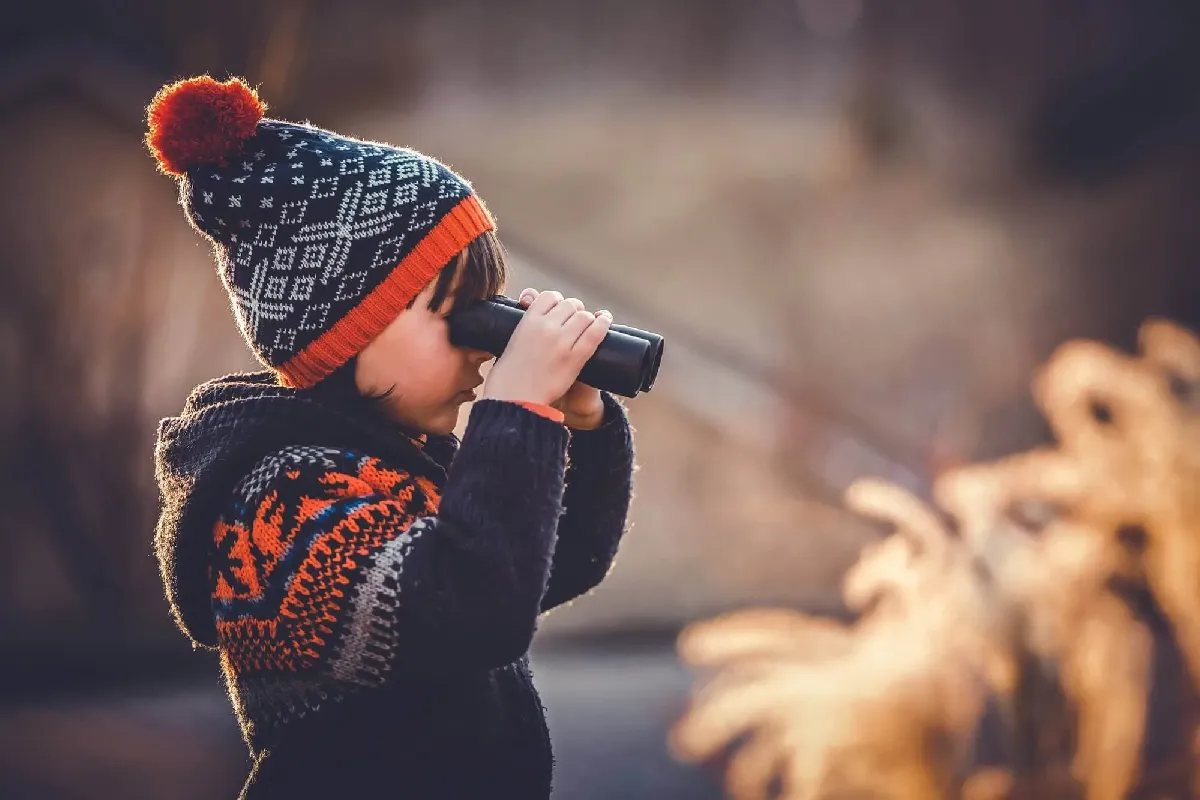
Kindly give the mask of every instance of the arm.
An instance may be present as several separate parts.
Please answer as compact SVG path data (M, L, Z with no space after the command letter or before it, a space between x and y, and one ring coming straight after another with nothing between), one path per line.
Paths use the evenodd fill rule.
M394 671L503 666L522 657L530 645L546 583L561 506L567 433L561 425L510 403L481 401L475 407L439 504L435 487L422 478L391 471L375 460L337 451L319 451L305 463L280 465L273 481L253 481L263 487L257 501L245 505L254 518L241 538L237 526L217 525L218 550L231 557L215 570L214 606L223 649L250 669L261 669L265 653L283 669L304 669L321 660L342 680L377 684Z
M547 611L587 593L602 581L610 569L627 526L627 518L631 500L634 454L631 428L623 406L611 394L603 394L604 420L596 430L573 430L569 447L564 500L565 509L557 527L557 538L547 590L541 602L541 611Z

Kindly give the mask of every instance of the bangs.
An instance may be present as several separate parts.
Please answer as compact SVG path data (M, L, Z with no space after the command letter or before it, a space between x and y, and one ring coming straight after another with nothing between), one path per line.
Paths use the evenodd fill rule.
M494 231L488 231L476 238L465 248L464 255L453 260L441 270L428 305L431 311L440 311L449 299L453 302L453 307L458 307L502 293L507 281L507 267L504 249Z

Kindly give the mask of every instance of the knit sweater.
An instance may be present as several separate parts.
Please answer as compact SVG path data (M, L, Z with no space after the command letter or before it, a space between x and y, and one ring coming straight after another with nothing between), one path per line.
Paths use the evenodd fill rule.
M333 409L308 393L276 386L270 374L227 377L197 389L180 416L162 422L156 460L164 504L156 539L165 583L176 619L197 645L217 648L234 707L256 764L242 797L548 798L553 757L542 706L532 682L527 654L540 614L590 590L606 576L626 525L633 467L631 432L620 402L605 394L605 419L599 430L575 432L515 404L484 400L474 404L461 446L453 437L433 437L422 443L373 415Z

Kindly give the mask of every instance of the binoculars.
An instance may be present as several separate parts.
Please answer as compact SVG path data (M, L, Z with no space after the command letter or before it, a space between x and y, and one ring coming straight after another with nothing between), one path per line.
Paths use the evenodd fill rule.
M579 374L579 380L595 388L630 398L641 392L650 392L657 375L662 357L664 340L661 335L618 324L612 324L606 336ZM498 295L452 311L448 318L450 340L455 346L479 350L500 356L526 310L520 303L505 296Z

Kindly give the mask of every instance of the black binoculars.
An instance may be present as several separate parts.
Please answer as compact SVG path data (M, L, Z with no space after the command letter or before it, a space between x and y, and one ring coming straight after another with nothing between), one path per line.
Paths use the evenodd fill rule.
M595 388L630 398L641 392L650 392L657 375L662 357L664 340L661 335L618 324L612 324L605 338L580 372L579 380ZM520 303L505 296L498 295L453 311L448 317L450 340L455 346L480 350L500 356L526 310Z

